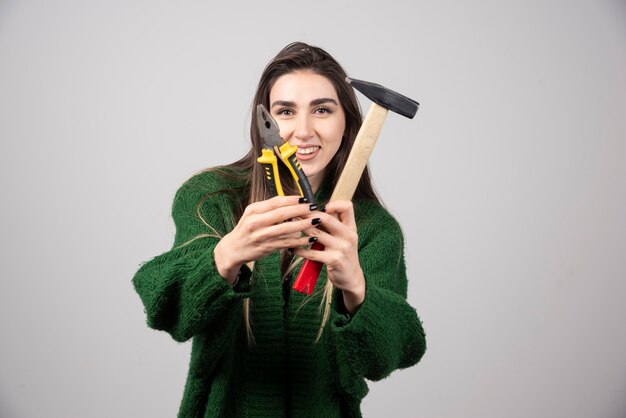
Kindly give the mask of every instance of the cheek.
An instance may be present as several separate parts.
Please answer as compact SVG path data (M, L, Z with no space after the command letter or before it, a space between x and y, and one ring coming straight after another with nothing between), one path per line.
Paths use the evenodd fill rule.
M279 134L284 140L288 140L288 139L291 135L293 132L293 124L288 121L282 120L277 120L275 119L279 129Z
M334 155L339 148L341 144L342 140L342 133L334 131L333 132L329 132L324 141L323 145L327 151L330 151Z
M336 124L336 123L326 127L325 132L325 136L327 143L327 145L337 149L340 146L345 129L345 124Z

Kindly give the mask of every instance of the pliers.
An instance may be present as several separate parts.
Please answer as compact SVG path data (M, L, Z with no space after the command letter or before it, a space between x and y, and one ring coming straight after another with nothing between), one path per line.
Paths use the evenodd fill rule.
M257 111L257 126L264 143L262 155L256 159L264 168L266 176L268 187L272 196L284 196L279 173L276 154L278 154L291 173L299 190L301 195L305 197L311 205L316 204L315 197L309 182L296 156L298 146L293 146L283 140L279 133L278 125L263 105L259 104L256 109Z
M316 199L309 182L296 156L298 146L292 146L283 140L279 133L278 125L263 105L259 104L257 108L257 126L264 143L262 155L256 159L264 168L268 185L272 196L284 195L279 175L276 154L278 154L291 173L302 196L306 197L313 210L317 209ZM314 289L323 263L306 259L292 287L295 291L311 295ZM324 246L316 241L310 249L323 250Z

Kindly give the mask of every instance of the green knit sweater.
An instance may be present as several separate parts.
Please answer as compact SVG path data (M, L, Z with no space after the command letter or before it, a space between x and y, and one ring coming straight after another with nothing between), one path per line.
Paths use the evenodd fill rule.
M426 351L425 335L416 311L406 302L407 288L402 231L394 218L380 204L367 200L354 200L354 205L359 237L359 259L366 281L365 300L352 318L345 312L340 291L335 288L331 316L318 343L314 344L321 322L319 307L323 286L327 279L323 268L313 295L308 297L291 289L292 279L284 296L280 272L280 254L276 252L255 262L251 287L244 290L233 288L217 273L213 252L219 238L207 237L198 239L185 246L178 247L197 235L213 233L195 214L199 203L209 192L211 197L202 201L200 210L204 219L223 235L233 229L231 208L242 199L241 181L210 171L193 176L175 194L172 211L176 232L172 249L141 264L132 281L145 307L149 327L168 332L176 341L183 342L192 339L192 349L188 375L178 417L361 417L360 403L369 390L364 379L381 380L395 370L415 365ZM248 346L241 302L247 297L251 298L251 321L256 344ZM316 194L320 203L327 203L330 193L325 183ZM292 276L297 276L301 263Z

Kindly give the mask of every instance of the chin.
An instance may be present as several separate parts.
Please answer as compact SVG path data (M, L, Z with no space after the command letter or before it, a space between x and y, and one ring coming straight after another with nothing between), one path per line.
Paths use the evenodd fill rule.
M303 169L304 174L308 177L313 177L319 174L319 170L318 170L315 168L308 168L302 167Z

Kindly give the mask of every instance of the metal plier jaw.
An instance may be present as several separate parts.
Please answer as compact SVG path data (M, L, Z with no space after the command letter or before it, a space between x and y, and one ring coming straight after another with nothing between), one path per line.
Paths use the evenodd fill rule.
M277 124L270 114L262 104L258 104L256 109L257 125L259 132L264 143L262 155L256 159L264 168L268 187L272 196L284 195L278 170L277 159L277 154L289 170L299 190L301 195L306 197L311 204L315 204L315 197L307 178L296 156L298 146L293 146L283 140L279 133L279 128Z

